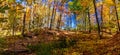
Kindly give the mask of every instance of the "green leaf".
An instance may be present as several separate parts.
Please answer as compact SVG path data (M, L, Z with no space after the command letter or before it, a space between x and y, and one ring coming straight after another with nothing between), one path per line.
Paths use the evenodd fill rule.
M0 7L0 11L1 13L5 13L5 10L11 9L7 6L2 7L4 6Z
M79 1L77 0L73 0L72 2L68 2L69 7L71 11L78 11L82 9L82 7Z
M73 4L73 2L68 2L68 3L71 7Z

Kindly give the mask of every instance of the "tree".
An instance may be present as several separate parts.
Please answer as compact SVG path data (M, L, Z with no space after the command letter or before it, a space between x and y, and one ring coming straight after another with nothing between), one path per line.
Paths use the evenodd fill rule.
M62 16L64 9L64 3L67 1L62 0L61 3L62 4L57 6L59 6L60 16L58 19L57 28L59 30L61 26Z
M68 2L69 6L69 13L68 11L70 18L70 23L71 23L72 19L71 21L71 15L72 13L77 16L80 15L80 14L83 9L83 7L82 9L83 5L82 7L80 1L82 0L72 0L74 1L70 1ZM75 20L77 19L76 17ZM78 24L73 24L76 25ZM82 12L82 14L83 14L83 13ZM69 27L70 27L70 26L69 25ZM71 24L70 24L70 25L71 25Z
M26 18L26 11L24 14L23 21L23 25L22 32L22 36L25 37L24 35L26 34L24 34L25 30L25 26L26 20L25 22Z
M90 15L90 11L88 6L88 15L89 27L89 33L91 33L91 24Z
M50 31L52 29L53 25L53 21L55 13L55 0L54 3L52 11L52 16L50 22Z
M114 4L116 16L118 28L118 31L120 31L120 25L119 21L117 8L116 5L116 1L114 0L113 1L115 5Z
M97 11L96 4L96 0L93 0L95 12L96 19L98 30L98 34L101 40L102 37L100 31L101 31L100 27L100 23L99 23Z

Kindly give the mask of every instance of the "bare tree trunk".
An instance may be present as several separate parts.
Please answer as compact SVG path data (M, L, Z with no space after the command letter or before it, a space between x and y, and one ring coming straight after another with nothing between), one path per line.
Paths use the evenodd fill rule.
M14 37L15 33L15 25L14 20L15 22L15 16L13 19L12 30L12 34Z
M50 5L48 5L49 7L48 16L48 18L47 25L48 23L47 28L49 28L50 21L49 23L50 19Z
M84 32L85 30L86 32L86 15L85 17L86 13L87 12L83 11L83 19L82 17L83 21L83 25L82 23L83 27L82 28Z
M53 21L54 9L53 7L52 16L52 17L50 21L50 31L52 28L53 24L52 23Z
M57 27L58 31L60 28L62 16L62 11L60 14L60 18L58 20Z
M103 3L101 6L101 29L102 33L101 31L101 36L103 36L103 29L102 31L103 25ZM102 0L102 4L103 2L103 0Z
M25 23L26 17L26 13L24 13L23 22L22 34L22 35L24 38L25 26L26 21Z
M100 25L97 12L96 4L96 0L93 0L95 12L96 20L98 28L98 33L100 40L102 37L100 33L101 29L100 30Z
M85 11L85 19L84 17L85 21L85 31L87 31L87 16Z
M54 12L54 8L53 6L52 15L50 22L50 31L52 29L53 23L52 25L53 21Z
M34 18L33 14L34 12L33 7L35 6L32 6L31 13L31 17L29 23L29 29L27 30L31 31L31 27L32 28L31 26L33 25L32 21L33 23L33 18Z
M120 31L120 26L118 14L116 4L115 0L113 0L115 4L114 8L115 7L116 19L117 17L117 19L118 31Z
M90 15L90 11L88 6L88 16L89 28L89 33L91 33L91 24Z
M71 31L72 25L72 18L70 13L70 17L69 28L70 32Z
M53 26L55 29L55 24L56 12L56 8L54 11L54 15L52 24L54 24Z
M55 2L56 4L55 0L54 3L52 12L52 16L50 22L50 30L51 30L53 26L53 22L55 13Z

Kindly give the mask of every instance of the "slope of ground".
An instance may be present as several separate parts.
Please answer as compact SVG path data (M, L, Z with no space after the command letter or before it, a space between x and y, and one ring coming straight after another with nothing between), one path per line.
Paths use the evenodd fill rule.
M105 54L112 55L119 55L120 53L120 43L119 45L120 41L120 33L115 34L112 38L102 39L100 40L97 35L98 34L94 33L88 34L90 33L85 34L81 32L64 31L48 30L36 30L38 31L34 30L36 31L26 33L25 37L23 38L21 37L17 38L17 37L6 39L9 41L8 44L8 48L5 49L5 53L7 54L16 53L16 55L32 55L41 54L43 55L47 53L54 55L54 54L61 55L107 55Z

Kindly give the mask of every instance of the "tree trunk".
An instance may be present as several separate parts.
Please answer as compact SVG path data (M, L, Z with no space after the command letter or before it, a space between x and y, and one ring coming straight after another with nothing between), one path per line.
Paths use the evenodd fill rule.
M72 18L70 13L70 19L69 26L69 30L71 30L72 26Z
M87 16L85 11L85 19L84 17L85 23L85 31L87 31Z
M13 37L15 34L15 30L13 29L15 29L15 25L14 20L15 22L15 16L13 19L12 29L12 33Z
M55 8L53 4L52 16L50 22L50 31L52 28L53 24L54 12Z
M33 8L32 6L30 13L31 11L30 17L28 29L28 31L30 31L33 19Z
M26 17L26 13L24 13L23 22L22 34L22 35L24 38L25 26L26 21L25 23Z
M49 7L48 16L47 27L48 28L49 28L50 20L50 5L48 5Z
M102 33L101 31L101 36L103 36L103 30L102 32L103 24L103 3L101 6L101 29ZM102 0L102 4L103 2L103 0Z
M115 0L114 0L115 6L114 5L115 9L116 17L117 19L118 31L120 31L120 27L118 14L116 4Z
M96 0L93 0L95 12L96 20L98 28L98 33L100 40L102 37L100 33L100 25L97 12L96 4Z
M90 11L88 6L88 16L89 28L89 33L91 33L91 24L90 15Z
M58 31L60 28L62 16L62 11L60 14L60 18L58 20L57 27Z
M82 29L84 30L81 31L86 31L86 13L87 12L83 11L83 19L82 17L83 21L82 27L83 25Z
M56 9L54 9L54 15L52 24L55 24L56 13ZM55 25L52 26L55 28Z

